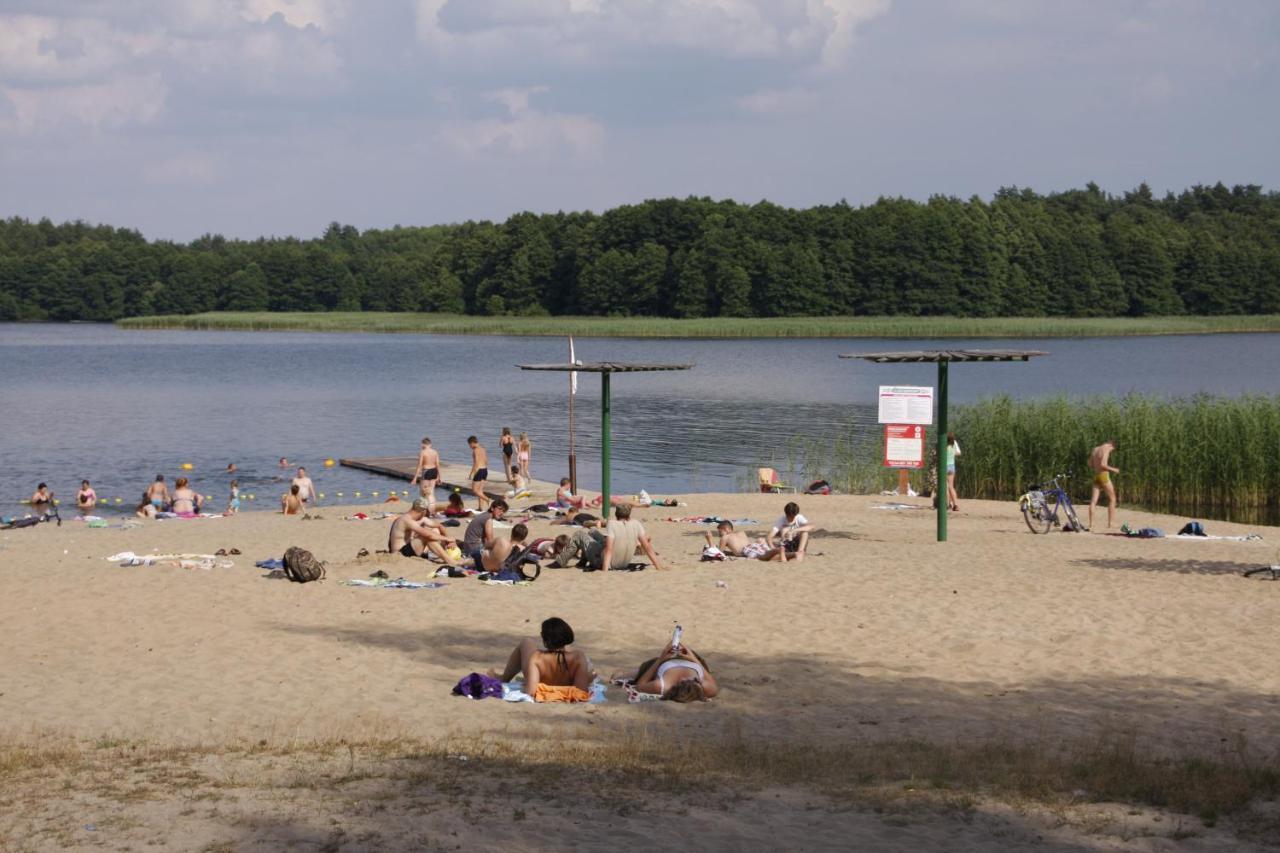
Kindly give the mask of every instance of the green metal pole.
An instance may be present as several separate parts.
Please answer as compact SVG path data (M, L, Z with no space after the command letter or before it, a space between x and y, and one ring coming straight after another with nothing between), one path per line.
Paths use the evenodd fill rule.
M947 514L948 496L946 486L946 455L948 424L948 361L938 361L938 418L936 439L938 480L936 491L937 507L937 542L947 542Z
M602 518L608 519L610 510L610 477L611 453L610 415L611 411L610 388L610 372L601 372L602 382L601 439L602 443L601 464Z

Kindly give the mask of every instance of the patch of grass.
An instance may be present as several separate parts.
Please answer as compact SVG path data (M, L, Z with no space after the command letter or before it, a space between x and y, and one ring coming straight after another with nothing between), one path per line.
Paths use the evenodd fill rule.
M643 317L527 317L378 312L210 312L190 315L167 315L128 318L117 321L118 327L134 329L276 330L370 332L523 336L557 336L665 338L1043 338L1265 332L1280 332L1280 315L1192 316L1125 318L984 318L895 316L859 317L716 318L682 319Z

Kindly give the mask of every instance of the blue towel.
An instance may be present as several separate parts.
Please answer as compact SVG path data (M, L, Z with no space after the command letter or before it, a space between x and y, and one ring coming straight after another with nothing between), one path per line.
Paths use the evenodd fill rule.
M265 560L256 562L255 566L259 568L270 570L284 570L284 562L282 558L272 558Z

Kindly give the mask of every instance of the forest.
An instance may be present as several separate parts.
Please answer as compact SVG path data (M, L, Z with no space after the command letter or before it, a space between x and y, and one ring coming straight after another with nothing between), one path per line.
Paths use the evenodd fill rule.
M1198 186L1157 199L1145 184L1117 197L1090 183L1085 188L1042 195L1029 189L1001 188L990 201L937 196L923 202L891 197L858 207L843 203L800 209L697 198L652 200L595 213L516 214L504 221L366 230L333 222L319 238L230 239L210 234L188 243L153 240L129 228L14 218L0 221L0 321L109 321L124 317L221 311L415 311L481 315L556 315L677 317L932 316L979 317L1122 317L1280 313L1280 194L1257 186Z

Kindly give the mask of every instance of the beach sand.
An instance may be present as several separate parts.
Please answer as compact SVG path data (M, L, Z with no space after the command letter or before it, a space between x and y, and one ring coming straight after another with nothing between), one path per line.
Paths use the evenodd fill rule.
M1122 736L1145 754L1220 757L1233 750L1272 761L1280 754L1280 585L1239 576L1247 568L1277 562L1280 529L1208 522L1212 534L1261 533L1262 541L1133 540L1099 533L1031 535L1013 503L966 501L950 521L950 542L936 543L931 511L876 508L898 499L863 496L795 497L818 532L803 563L698 562L705 525L664 520L702 514L755 519L746 529L767 530L789 495L687 495L684 507L636 509L670 570L619 574L547 569L532 586L490 587L468 577L431 590L360 589L340 584L378 570L426 581L432 565L398 557L355 558L358 550L385 548L388 521L347 521L353 507L322 507L319 521L256 512L225 519L147 522L135 529L90 529L78 521L0 533L0 642L4 650L0 737L9 745L73 744L142 750L151 769L217 760L248 778L287 762L348 764L347 748L270 754L282 744L368 743L380 739L447 746L429 762L448 765L448 744L519 743L554 754L558 743L597 746L719 741L812 749L910 741L1055 745ZM132 800L81 790L97 764L80 758L68 796L46 797L58 772L11 761L0 809L0 847L137 846L183 849L297 844L377 848L588 849L643 844L655 823L668 828L675 848L762 849L820 849L1164 849L1173 819L1135 841L1081 823L1018 812L977 792L963 815L933 813L899 821L794 784L693 796L650 789L619 804L599 790L570 804L545 802L501 783L529 771L527 758L465 784L494 813L476 825L436 789L429 809L400 788L380 815L350 805L378 773L348 779L326 806L272 782L269 795L249 796L236 781L220 786L221 805L194 807L177 786L153 785ZM451 697L449 688L466 673L501 666L512 647L552 614L567 619L602 675L632 668L659 650L679 621L687 644L706 656L723 687L720 699L704 705L630 704L616 687L602 706L535 706ZM306 547L327 563L327 581L303 586L266 578L253 561L278 556L291 544ZM119 567L103 558L121 551L203 553L241 549L231 568ZM1177 849L1247 848L1253 841L1195 818ZM1185 520L1121 509L1120 519L1174 533ZM1120 809L1121 822L1156 819L1146 810ZM564 531L534 520L534 536ZM102 810L129 817L112 826ZM236 750L258 742L264 756Z

